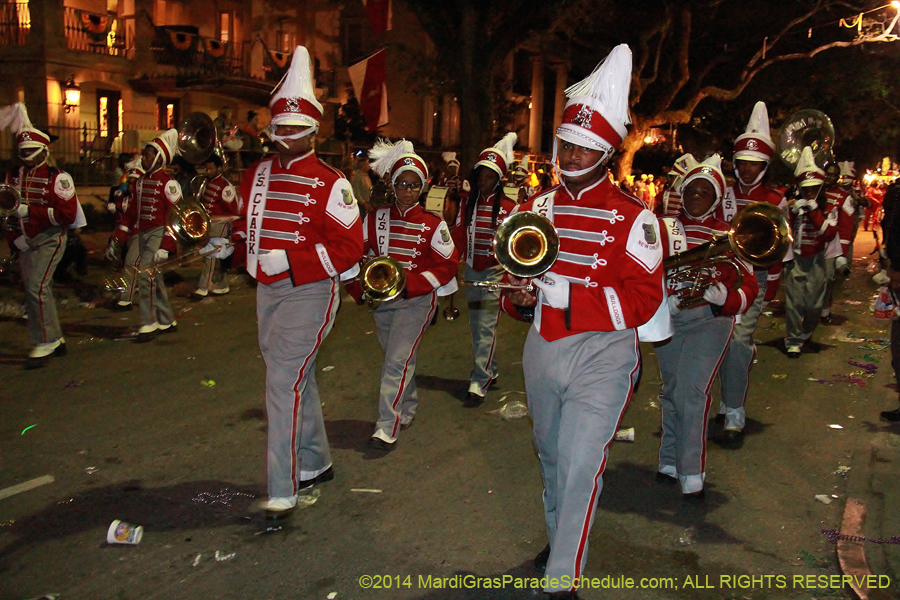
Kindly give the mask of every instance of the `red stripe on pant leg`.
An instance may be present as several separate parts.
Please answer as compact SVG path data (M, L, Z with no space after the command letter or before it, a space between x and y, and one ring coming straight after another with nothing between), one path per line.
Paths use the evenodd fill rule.
M746 400L749 393L749 388L750 384L749 379L751 370L757 355L757 349L755 345L756 344L752 344L752 355L751 360L747 366L746 377L746 385L742 397L742 401L741 406L744 406L746 404ZM751 344L752 342L752 333L751 335Z
M331 312L336 296L335 291L336 285L332 279L331 299L325 312L324 319L322 325L317 333L315 345L304 359L293 388L294 393L293 414L291 429L291 475L294 494L298 489L297 460L296 451L294 447L297 435L297 423L301 401L300 386L303 380L305 372L312 356L314 355L324 339L324 333L331 319Z
M598 481L604 472L608 456L608 449L615 437L615 432L618 428L634 392L634 381L636 373L640 370L641 364L639 343L636 330L634 330L635 365L629 375L629 388L626 396L626 400L618 416L613 433L604 446L603 459L594 477L594 483L590 500L585 517L575 559L574 574L574 579L581 579L581 566L586 544L590 531L591 520L596 509L598 489Z
M493 357L496 344L496 340L497 336L496 329L499 322L500 316L500 311L498 310L496 319L493 331L492 340L490 350L486 364L486 371L490 372L489 371L490 367ZM490 378L489 380L481 389L484 394L486 394L491 382Z
M417 337L405 362L403 371L397 395L391 405L392 409L395 414L394 419L394 424L391 431L391 437L396 438L399 425L399 415L397 411L397 406L401 399L405 390L409 364L413 356L416 356L417 348L427 328L436 309L436 293L432 293L431 307Z
M132 267L132 273L130 279L128 299L128 302L132 304L135 288L138 284L138 271L140 268L140 252L138 247L138 251L135 256ZM138 244L138 240L134 240L133 243Z
M57 240L57 247L47 264L38 289L38 308L41 331L41 337L42 343L48 343L47 334L44 325L44 309L42 297L44 288L49 276L52 286L52 274L49 267L53 264L53 260L59 252L62 245L62 233L59 233Z
M707 448L708 415L712 399L710 391L730 342L732 337L735 325L735 320L732 316L732 321L731 330L728 336L728 342L724 346L714 369L711 374L704 392L706 397L701 434L702 445L701 460L701 474L705 472L705 464Z

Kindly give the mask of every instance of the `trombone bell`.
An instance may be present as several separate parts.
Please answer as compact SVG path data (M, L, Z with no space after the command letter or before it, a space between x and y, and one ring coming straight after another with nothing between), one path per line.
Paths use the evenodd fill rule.
M405 288L406 274L401 264L390 256L379 256L370 258L363 266L360 275L360 282L369 300L376 301L389 301L400 295Z
M494 236L493 247L495 256L499 264L509 273L519 278L530 278L538 276L549 270L558 257L559 251L559 237L553 224L544 216L535 212L519 212L506 219L497 229Z

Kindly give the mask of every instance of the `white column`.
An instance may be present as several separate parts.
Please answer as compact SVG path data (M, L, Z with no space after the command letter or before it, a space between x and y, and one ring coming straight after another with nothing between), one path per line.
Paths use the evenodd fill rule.
M541 138L544 90L544 64L542 56L537 56L533 58L529 129L529 142L528 144L530 153L541 153Z

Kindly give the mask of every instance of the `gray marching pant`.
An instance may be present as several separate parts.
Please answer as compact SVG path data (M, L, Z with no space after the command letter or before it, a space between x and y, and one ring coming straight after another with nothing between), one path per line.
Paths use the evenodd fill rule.
M662 410L662 438L659 443L659 467L675 467L679 476L700 475L706 473L706 427L712 396L712 385L734 328L734 317L714 317L708 304L680 312L671 318L675 333L669 340L656 346L656 358L663 384L659 399Z
M140 267L140 260L139 243L136 236L132 236L126 240L126 254L124 264L125 277L124 275L125 286L121 293L119 301L125 303L131 304L133 301L138 278L137 272Z
M496 353L496 330L500 314L500 290L492 292L485 288L480 287L466 286L465 291L468 307L469 320L472 337L474 362L474 366L470 379L470 384L477 384L481 389L481 396L485 395L492 380L498 376ZM499 265L482 271L475 271L466 264L465 271L465 279L477 281L501 281L505 271Z
M339 305L339 287L336 280L329 279L294 287L289 278L270 285L258 284L257 289L257 312L259 345L266 364L266 404L268 423L268 490L269 497L288 497L298 493L299 481L313 479L332 465L315 374L315 360L321 344L332 328Z
M174 312L168 298L167 292L163 279L163 273L158 270L154 272L144 271L155 266L155 255L161 244L165 231L165 227L158 227L147 231L139 232L135 243L139 244L140 266L142 270L138 276L138 282L140 306L140 317L142 326L158 323L162 325L168 325L175 321Z
M825 316L830 314L833 301L833 291L836 274L836 257L834 257L825 259L825 291L823 297L823 302L821 311L821 315Z
M768 274L766 270L760 269L755 272L759 290L758 295L745 313L741 314L741 322L735 325L731 341L725 354L719 371L722 402L728 409L738 409L744 407L749 389L749 377L756 354L756 348L753 338L767 289L767 280ZM743 418L737 427L743 429Z
M25 293L25 305L28 322L29 340L32 345L51 343L61 338L62 333L52 288L54 272L63 255L67 239L66 229L58 226L49 228L28 240L29 250L20 253L20 263Z
M227 275L224 270L222 264L222 260L210 257L208 257L202 260L201 274L198 283L197 289L207 291L211 289L218 290L227 287ZM230 227L230 223L211 223L210 228L210 237L227 237Z
M393 440L397 438L401 425L410 422L415 415L418 405L417 389L414 378L419 345L425 332L429 327L438 305L436 291L429 294L409 299L400 298L380 304L373 312L379 343L385 356L381 377L379 400L379 418L375 426Z
M785 264L784 279L786 319L785 346L800 346L811 337L819 322L825 291L825 260L823 251L811 257L802 257L795 255L794 259Z
M546 572L547 592L570 590L560 578L581 578L587 556L589 535L602 487L609 446L639 378L641 360L636 330L582 333L548 343L533 326L529 331L524 348L523 363L528 404L533 421L533 438L540 459L544 488L543 498L545 517L551 551ZM557 579L557 586L551 586L553 577Z

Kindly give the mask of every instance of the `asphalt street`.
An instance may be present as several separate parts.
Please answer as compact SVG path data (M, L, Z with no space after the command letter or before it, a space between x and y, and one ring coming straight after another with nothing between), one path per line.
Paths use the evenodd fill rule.
M543 598L533 586L532 557L546 545L538 459L532 446L529 417L504 420L497 412L510 402L525 401L520 357L527 326L502 317L499 342L500 383L480 409L462 408L472 358L465 303L457 293L458 321L439 320L422 341L417 376L421 405L412 428L402 433L396 450L386 455L365 449L376 418L381 358L369 310L345 301L315 364L336 472L280 530L268 530L256 503L265 496L264 365L257 346L254 290L243 277L232 276L232 294L195 303L186 299L200 270L189 265L170 275L179 331L142 345L132 343L138 313L113 313L103 306L96 287L108 268L96 259L85 282L56 286L69 353L37 371L21 368L28 350L21 291L4 278L0 291L0 599L27 599L54 593L61 599L425 599L429 600ZM877 287L867 272L874 241L860 231L852 275L835 289L835 322L817 329L818 350L791 361L783 353L784 320L777 310L766 310L756 334L759 349L748 406L747 434L740 448L723 448L711 426L705 501L686 504L676 487L655 483L660 414L656 397L661 385L652 345L643 345L644 374L622 424L635 429L635 441L613 443L590 545L586 574L599 589L582 589L582 598L702 599L850 598L850 588L834 582L842 573L834 545L821 530L839 529L848 495L867 506L866 536L883 540L900 534L900 489L894 469L900 464L900 427L878 421L878 412L898 406L887 344L889 323L872 319L869 306ZM899 545L865 542L871 573L888 577L890 598L900 595ZM138 545L107 544L107 529L115 518L145 527ZM46 476L35 488L8 495L10 488ZM99 258L104 238L84 240Z

